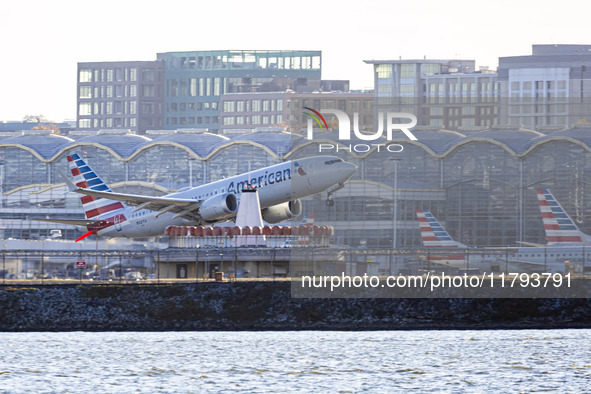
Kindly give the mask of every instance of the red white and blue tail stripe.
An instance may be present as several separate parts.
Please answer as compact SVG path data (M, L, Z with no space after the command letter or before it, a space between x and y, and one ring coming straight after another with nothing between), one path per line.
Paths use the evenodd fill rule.
M429 248L467 248L467 246L452 239L452 238L443 227L427 209L417 209L416 212L420 228L423 245Z
M588 236L581 232L573 221L551 193L549 190L545 189L537 189L537 194L548 245L551 246L583 246Z
M307 226L313 226L314 224L315 216L313 215L311 215L304 219L303 219L300 225Z
M75 185L82 188L89 188L93 190L111 192L111 190L102 180L87 164L77 153L67 157ZM97 218L99 215L123 208L125 207L121 202L95 197L83 195L81 198L82 205L87 219Z

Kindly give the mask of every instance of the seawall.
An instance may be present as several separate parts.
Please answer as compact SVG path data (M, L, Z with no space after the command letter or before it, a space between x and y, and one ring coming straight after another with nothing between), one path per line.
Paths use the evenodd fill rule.
M72 285L25 287L0 287L0 331L113 331L210 330L367 330L533 328L591 328L591 299L305 299L291 298L289 282L228 282L164 285Z

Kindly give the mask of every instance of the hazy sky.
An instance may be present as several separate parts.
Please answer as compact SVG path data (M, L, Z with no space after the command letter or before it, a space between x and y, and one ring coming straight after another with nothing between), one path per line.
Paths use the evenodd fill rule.
M225 0L213 2L176 0L159 1L117 0L86 1L82 0L9 0L0 2L0 121L19 120L25 115L44 115L52 120L76 119L76 62L91 61L154 60L157 52L221 49L284 49L323 50L323 79L349 79L353 89L373 87L372 66L363 63L363 59L435 58L475 58L477 65L497 67L497 57L531 54L531 44L591 44L590 3L585 1L510 0L482 1L455 0L375 1L367 0L350 2L338 1L243 1Z

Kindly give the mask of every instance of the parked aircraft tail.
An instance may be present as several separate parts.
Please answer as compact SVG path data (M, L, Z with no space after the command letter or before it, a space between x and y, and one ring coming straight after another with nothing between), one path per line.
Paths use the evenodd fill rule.
M542 188L536 190L547 240L548 246L578 246L591 245L591 237L581 232L574 222L548 189Z
M452 239L452 238L443 227L436 219L430 211L425 209L417 209L416 212L419 223L423 245L428 248L467 248L467 246Z
M305 226L312 226L314 225L314 221L315 217L314 215L309 215L309 216L305 218L301 221L300 225Z

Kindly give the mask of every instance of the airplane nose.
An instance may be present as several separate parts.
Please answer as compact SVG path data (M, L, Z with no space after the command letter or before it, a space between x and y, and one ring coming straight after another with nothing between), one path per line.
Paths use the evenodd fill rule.
M340 163L339 171L341 175L344 179L345 180L349 179L355 173L357 169L357 166L351 163L343 162L344 163Z

